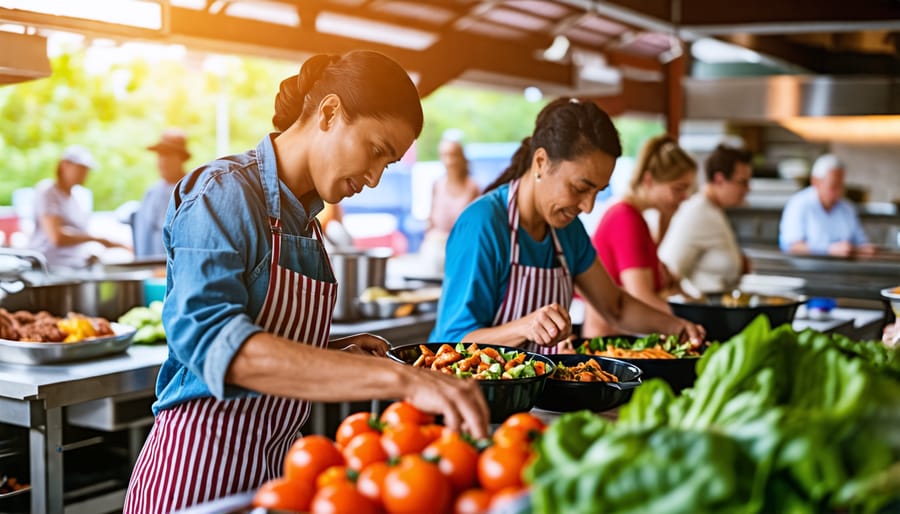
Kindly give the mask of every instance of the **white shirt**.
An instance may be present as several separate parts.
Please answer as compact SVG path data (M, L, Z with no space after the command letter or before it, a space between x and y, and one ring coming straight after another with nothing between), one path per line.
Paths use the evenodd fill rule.
M46 256L47 262L51 267L58 266L77 268L86 266L90 255L84 244L65 246L56 246L49 239L40 222L41 216L57 216L61 218L63 227L71 227L83 232L87 230L91 214L90 210L80 202L73 188L72 194L66 194L53 180L43 180L35 188L34 208L35 222L35 229L29 244L30 248L41 252Z
M711 293L727 291L738 285L742 270L742 254L731 226L723 210L708 200L703 192L698 192L682 204L674 216L658 251L659 258L672 270L680 276L687 279L702 292Z

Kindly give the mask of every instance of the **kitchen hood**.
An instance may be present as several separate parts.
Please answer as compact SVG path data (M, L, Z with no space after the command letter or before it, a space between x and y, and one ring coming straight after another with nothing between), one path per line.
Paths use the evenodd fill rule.
M0 81L0 85L10 84L47 77L51 74L50 62L47 56L47 39L41 36L20 34L11 32L0 31Z
M799 117L838 117L884 115L900 115L900 78L889 77L837 76L778 75L773 76L706 79L685 79L685 119L697 120L710 119L752 122L774 121L778 122Z

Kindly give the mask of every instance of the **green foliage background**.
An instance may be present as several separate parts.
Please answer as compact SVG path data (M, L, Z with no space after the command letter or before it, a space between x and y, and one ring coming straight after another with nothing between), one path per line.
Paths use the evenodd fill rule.
M0 205L10 205L13 190L34 185L40 180L54 175L59 155L66 146L77 143L89 147L100 165L90 174L86 186L93 191L95 210L110 210L129 200L139 200L147 187L158 179L154 154L146 150L166 127L180 127L187 132L192 155L187 167L195 167L216 157L216 107L225 94L229 116L229 154L254 147L262 136L270 130L274 99L280 80L297 72L300 63L246 57L229 59L223 76L203 69L198 58L149 62L140 58L113 65L103 72L90 73L87 53L80 49L52 58L53 74L48 78L0 88ZM504 142L521 140L532 131L533 121L545 102L528 103L521 95L461 87L443 87L423 101L426 123L416 146L419 160L435 160L438 141L446 128L462 129L466 142ZM616 120L627 155L634 155L644 139L663 130L659 121L627 118Z

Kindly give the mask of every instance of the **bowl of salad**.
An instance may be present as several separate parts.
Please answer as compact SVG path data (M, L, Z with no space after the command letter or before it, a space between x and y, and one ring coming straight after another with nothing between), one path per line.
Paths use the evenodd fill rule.
M478 380L490 410L492 423L500 423L512 414L530 410L543 390L547 378L554 369L553 361L545 356L511 347L476 343L426 343L398 346L388 351L388 357L397 362L426 369L430 369L462 378Z
M617 359L636 366L642 370L641 378L645 381L652 378L660 378L666 381L675 393L693 385L696 379L696 368L702 349L694 349L689 342L679 342L678 336L670 335L651 334L644 337L625 335L603 336L583 341L576 349L576 354L592 355Z

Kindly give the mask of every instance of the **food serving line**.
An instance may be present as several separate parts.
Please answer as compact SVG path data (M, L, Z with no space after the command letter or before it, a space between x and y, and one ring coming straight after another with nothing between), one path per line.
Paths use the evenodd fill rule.
M46 365L0 363L0 422L27 428L30 469L30 512L98 513L121 509L126 491L124 487L80 502L65 504L63 485L63 452L94 443L87 441L63 442L63 428L66 423L107 431L128 429L131 460L135 460L143 442L146 427L153 422L150 410L158 371L167 356L167 347L163 345L150 346L132 345L126 352L85 361ZM397 344L426 341L434 324L435 316L433 312L391 319L365 321L354 323L334 323L330 337L337 338L363 332L373 333ZM311 433L326 433L326 404L314 404L309 427ZM127 403L129 414L137 404L140 414L129 418L127 413L118 412ZM342 417L349 412L350 404L340 404Z

